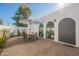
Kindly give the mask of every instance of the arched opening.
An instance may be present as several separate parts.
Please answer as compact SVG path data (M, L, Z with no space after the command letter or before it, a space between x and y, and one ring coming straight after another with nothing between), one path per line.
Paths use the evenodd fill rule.
M54 23L51 21L47 23L46 28L46 38L53 39L54 39Z
M44 36L43 31L43 27L45 26L41 23L40 22L39 29L39 36L42 37Z
M71 44L75 45L76 44L75 41L76 34L75 33L75 26L76 28L75 21L71 18L65 18L59 22L59 26L58 33L59 41L60 41Z

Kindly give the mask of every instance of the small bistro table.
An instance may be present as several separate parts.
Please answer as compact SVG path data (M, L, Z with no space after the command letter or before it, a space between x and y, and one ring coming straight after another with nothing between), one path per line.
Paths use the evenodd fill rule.
M32 38L32 36L35 34L32 33L31 33L27 34L27 36L29 38L27 38L29 41L30 42Z
M23 34L23 38L25 42L26 40L26 43L29 39L29 42L33 40L37 40L36 39L38 40L37 34L33 32L26 33L24 32L26 34Z

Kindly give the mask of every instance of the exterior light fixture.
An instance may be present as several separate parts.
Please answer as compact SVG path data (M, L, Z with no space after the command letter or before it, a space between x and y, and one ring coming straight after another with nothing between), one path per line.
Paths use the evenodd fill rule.
M48 31L51 29L47 28Z
M52 27L51 30L54 30Z
M56 22L56 19L54 19L54 22Z

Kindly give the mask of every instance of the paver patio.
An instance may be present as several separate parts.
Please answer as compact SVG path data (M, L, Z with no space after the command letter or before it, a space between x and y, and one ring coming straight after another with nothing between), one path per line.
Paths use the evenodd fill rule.
M59 55L65 56L63 55L67 56L72 55L70 56L74 55L78 55L79 57L79 49L77 48L72 47L57 43L53 41L49 40L41 39L37 41L29 43L25 43L22 39L21 37L15 37L8 39L8 41L6 43L6 45L1 55L4 56L61 56Z

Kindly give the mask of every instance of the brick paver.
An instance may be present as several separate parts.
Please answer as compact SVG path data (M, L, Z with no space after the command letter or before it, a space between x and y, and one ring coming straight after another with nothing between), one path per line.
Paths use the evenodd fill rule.
M25 43L21 37L15 37L8 39L8 41L6 43L6 45L1 55L4 56L76 56L74 55L78 56L77 55L79 56L79 49L77 48L72 47L57 43L53 41L49 40L41 39L37 41L29 43Z

